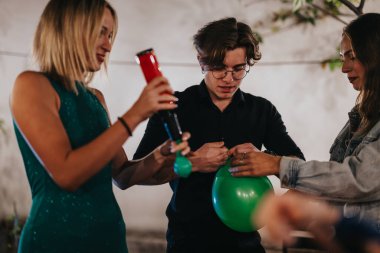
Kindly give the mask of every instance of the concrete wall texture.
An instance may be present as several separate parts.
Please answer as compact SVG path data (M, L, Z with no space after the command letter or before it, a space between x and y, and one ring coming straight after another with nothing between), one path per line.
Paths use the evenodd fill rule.
M357 94L339 70L331 71L316 64L275 64L273 63L322 60L334 54L339 45L343 24L328 17L315 27L305 26L291 28L273 34L270 29L257 27L257 31L264 34L264 42L261 46L263 58L251 71L242 84L242 90L268 99L273 102L281 114L290 134L303 151L307 159L329 159L328 151L334 137L347 119L347 113L354 104ZM207 22L224 17L231 16L253 25L259 21L266 21L273 10L279 9L281 5L279 0L256 1L252 0L195 0L191 1L179 0L111 0L119 15L119 29L115 45L111 54L108 78L103 74L96 78L94 85L102 90L108 103L113 121L130 107L138 96L145 83L139 67L134 62L135 53L149 47L154 47L163 70L175 90L182 90L191 85L199 83L202 78L201 70L197 64L196 53L191 40L194 33ZM26 69L36 69L31 57L31 46L36 25L47 0L0 0L0 118L5 120L5 134L0 134L0 218L11 216L16 210L19 215L26 217L31 203L30 192L21 158L15 139L9 107L9 97L13 83L18 73ZM167 222L164 212L172 194L168 185L160 186L135 186L125 191L114 189L126 220L127 228L164 230ZM133 155L145 128L146 122L138 127L132 138L127 141L124 147L129 157ZM365 12L380 12L380 4L379 0L373 0L366 3ZM283 192L276 178L270 177L278 193Z

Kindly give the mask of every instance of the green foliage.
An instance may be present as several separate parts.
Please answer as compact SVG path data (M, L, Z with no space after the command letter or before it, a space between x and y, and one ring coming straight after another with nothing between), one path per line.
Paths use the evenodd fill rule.
M282 4L281 8L272 12L272 15L270 21L264 22L260 21L252 26L256 29L260 27L268 27L268 22L272 33L279 32L300 25L309 25L316 26L320 20L327 18L331 18L346 25L347 16L351 16L354 17L361 14L364 6L365 0L279 0ZM339 57L333 55L331 58L321 61L321 65L324 69L327 65L330 70L334 70L341 67L341 63ZM262 42L265 38L265 36L257 33Z
M263 42L263 38L259 33L255 32L254 34L256 39L260 42L258 43L262 43Z
M333 57L328 59L323 60L321 64L322 66L322 68L326 68L327 65L331 71L333 71L337 69L340 69L342 67L342 63L340 59L341 58L337 58Z
M354 0L280 0L282 7L278 10L273 11L271 21L274 26L271 30L275 32L281 30L280 23L290 22L294 25L307 24L316 25L318 21L328 17L332 18L336 20L345 24L346 23L342 18L348 15L357 15L362 12L364 1ZM350 10L353 13L349 14ZM360 3L358 6L354 5Z
M293 12L294 12L298 10L304 5L305 5L306 1L307 0L293 0Z
M16 214L13 217L13 215L5 219L0 221L0 252L9 253L15 253L17 252L18 244L23 225L24 225L25 221L23 220L19 220Z
M292 15L289 15L288 18L294 18L296 24L305 23L315 25L317 21L324 18L328 16L338 17L343 15L340 10L343 5L340 0L318 0L320 1L312 0L292 0ZM282 1L286 3L288 1Z

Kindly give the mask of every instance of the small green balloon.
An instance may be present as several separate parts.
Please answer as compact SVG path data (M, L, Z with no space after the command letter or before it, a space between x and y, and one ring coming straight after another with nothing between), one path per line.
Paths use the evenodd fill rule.
M191 173L192 169L192 165L190 161L185 157L178 152L176 154L175 164L174 162L174 171L178 176L187 178Z
M233 177L228 170L230 167L230 160L228 160L226 164L220 167L214 179L212 190L212 199L214 210L223 223L232 229L241 232L250 232L261 228L252 223L252 215L256 210L265 194L271 191L273 192L273 187L270 181L267 177Z

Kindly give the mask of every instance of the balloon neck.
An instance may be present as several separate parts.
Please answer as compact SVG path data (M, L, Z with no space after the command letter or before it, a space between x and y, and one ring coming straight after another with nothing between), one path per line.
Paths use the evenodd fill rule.
M216 175L218 177L232 177L231 172L230 174L229 170L231 166L231 157L229 157L226 161L226 163L225 164L220 166Z
M174 165L174 171L178 176L187 178L191 173L192 171L192 164L188 158L183 156L178 150L176 153L176 157Z

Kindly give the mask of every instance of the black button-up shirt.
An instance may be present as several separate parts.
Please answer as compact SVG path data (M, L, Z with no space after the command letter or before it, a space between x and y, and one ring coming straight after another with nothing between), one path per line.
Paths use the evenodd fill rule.
M194 85L181 92L175 92L179 99L176 111L182 130L190 132L191 136L189 142L191 150L195 151L204 144L209 142L224 141L226 147L231 148L239 144L250 142L260 150L263 146L279 155L297 156L304 159L303 154L288 134L280 115L274 106L266 99L243 92L239 89L234 95L232 101L223 112L212 102L204 81L199 85ZM176 239L176 234L183 234L185 230L189 232L195 243L201 243L201 237L207 235L207 240L221 243L232 244L228 242L234 240L243 234L252 234L250 233L240 233L233 231L220 222L213 209L211 193L215 173L204 173L194 172L187 178L179 178L169 182L174 194L166 211L169 221L168 240L170 246L172 238ZM141 158L149 153L168 138L161 120L156 114L149 121L143 138L135 154L134 159ZM199 238L194 240L197 233Z

